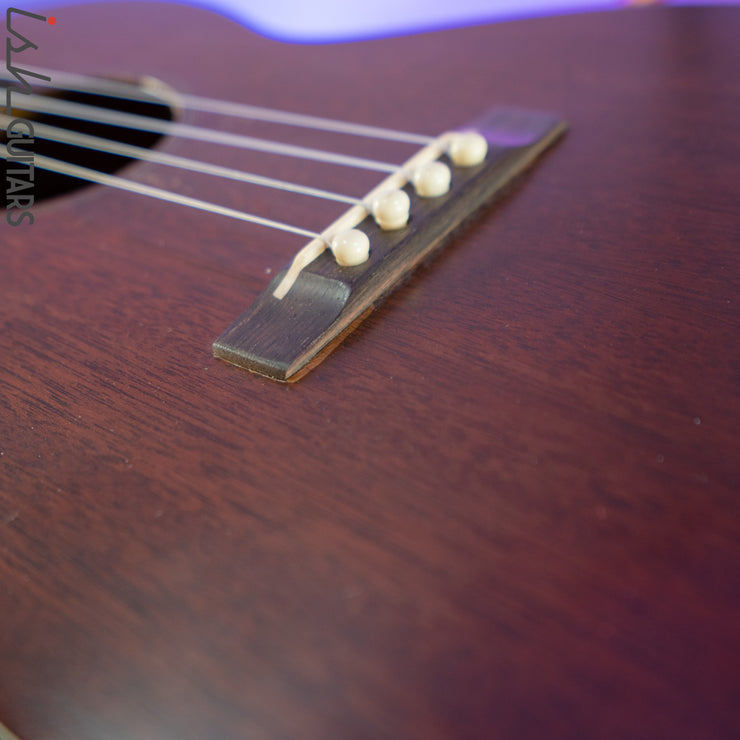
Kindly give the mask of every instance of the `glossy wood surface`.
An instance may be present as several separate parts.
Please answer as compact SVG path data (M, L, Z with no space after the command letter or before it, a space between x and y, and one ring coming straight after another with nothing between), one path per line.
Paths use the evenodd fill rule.
M302 244L285 236L97 188L38 207L32 228L0 227L0 720L25 740L192 740L396 738L736 738L740 733L739 315L740 9L650 10L534 20L420 36L316 48L273 43L203 11L164 6L110 4L58 10L58 23L39 40L38 63L85 72L153 74L182 90L434 134L473 117L494 102L557 111L571 122L571 133L540 166L377 311L318 369L294 386L280 386L212 359L210 344ZM236 207L246 200L241 189L144 165L128 171L131 177ZM318 229L335 215L334 208L249 190L252 208ZM164 149L293 176L296 166L170 140ZM376 177L299 164L298 178L328 188L364 193ZM365 142L356 151L380 156L388 147ZM232 126L192 112L184 120ZM322 135L307 133L299 141L318 146Z

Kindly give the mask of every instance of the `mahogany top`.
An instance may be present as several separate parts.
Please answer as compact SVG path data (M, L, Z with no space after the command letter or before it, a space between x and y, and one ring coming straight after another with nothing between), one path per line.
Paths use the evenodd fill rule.
M472 118L493 103L557 111L572 125L566 139L497 206L484 213L370 317L321 367L293 386L279 385L212 359L211 343L302 244L289 236L98 188L36 206L33 226L0 228L0 720L25 740L267 740L509 738L734 738L740 736L739 317L740 8L635 10L524 21L385 40L317 47L273 43L201 10L138 3L62 8L38 41L37 63L74 71L157 76L180 90L434 134ZM233 207L244 207L320 230L334 209L142 164L126 175ZM328 189L365 193L378 177L301 164L296 177ZM167 140L164 149L242 167L249 155ZM295 162L255 161L277 178L294 175ZM341 143L352 152L380 156L384 143ZM231 126L221 119L188 112L184 121ZM327 146L320 133L302 133L298 143Z

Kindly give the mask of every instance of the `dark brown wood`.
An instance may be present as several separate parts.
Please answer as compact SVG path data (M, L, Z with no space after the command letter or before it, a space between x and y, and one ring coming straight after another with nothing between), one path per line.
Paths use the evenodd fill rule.
M382 231L370 215L356 227L368 236L371 247L369 259L361 265L341 267L327 250L300 273L287 295L277 299L274 294L285 277L290 265L276 275L254 304L235 321L213 344L214 356L233 364L280 381L293 380L321 352L322 359L327 356L322 350L338 346L337 337L348 335L346 328L359 325L358 318L364 316L440 246L458 228L509 186L564 134L567 125L552 114L497 108L489 111L471 126L487 138L489 149L486 160L476 167L456 167L445 154L440 158L453 172L450 190L442 197L426 198L418 197L410 184L404 187L411 205L409 223L402 229Z
M37 43L39 65L117 75L153 74L183 90L426 133L442 131L478 114L482 101L562 112L572 130L535 172L383 305L317 370L292 387L239 372L211 357L210 343L298 247L294 239L95 187L36 208L32 228L0 226L0 721L24 740L448 738L736 738L740 732L740 526L738 522L738 339L740 100L739 9L657 9L535 20L356 44L294 46L268 41L203 11L166 6L104 4L62 9ZM145 182L278 217L287 204L271 195L141 165L127 173ZM169 140L164 149L288 176L285 163ZM326 188L367 192L375 183L313 165L297 175ZM294 199L295 221L319 228L342 211ZM300 143L326 147L322 134L305 132ZM370 141L355 153L381 156ZM187 121L229 124L189 113Z

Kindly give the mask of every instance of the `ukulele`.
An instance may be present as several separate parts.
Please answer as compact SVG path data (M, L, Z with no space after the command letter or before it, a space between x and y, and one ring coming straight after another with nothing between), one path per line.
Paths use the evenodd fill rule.
M278 383L214 358L212 342L265 292L309 238L97 183L37 201L22 224L0 223L0 585L0 721L20 738L234 738L405 738L734 737L737 733L739 523L736 516L738 387L737 127L738 9L650 9L522 21L348 44L296 45L267 40L214 13L170 4L105 3L44 10L33 67L128 84L157 79L154 107L182 125L267 140L381 162L403 163L425 146L257 121L179 106L176 97L195 96L431 137L466 127L492 106L557 113L571 131L486 206L449 232L445 249L422 261L322 364L296 383ZM351 206L145 161L132 161L111 176L321 234ZM148 151L363 199L387 175L157 133Z

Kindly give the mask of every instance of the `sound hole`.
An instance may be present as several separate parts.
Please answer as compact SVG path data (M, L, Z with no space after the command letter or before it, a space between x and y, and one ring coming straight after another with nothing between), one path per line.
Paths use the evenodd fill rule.
M151 148L162 138L162 134L136 130L108 124L70 118L55 114L37 113L22 110L23 95L14 90L12 97L14 117L29 121L33 125L41 123L140 147ZM35 155L43 155L109 174L116 173L132 162L131 158L48 140L36 133L33 143L27 141L22 150ZM96 93L56 90L50 93L45 90L37 90L38 94L49 95L56 99L98 107L108 110L140 115L167 121L174 119L174 111L166 101L151 94L144 94L145 100L127 100ZM93 183L35 167L33 179L33 195L35 203L86 187ZM7 168L17 169L20 165L2 160L4 178L22 176L7 174ZM8 142L7 131L2 129L0 139L4 143ZM4 89L0 93L5 100Z

